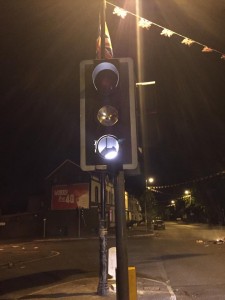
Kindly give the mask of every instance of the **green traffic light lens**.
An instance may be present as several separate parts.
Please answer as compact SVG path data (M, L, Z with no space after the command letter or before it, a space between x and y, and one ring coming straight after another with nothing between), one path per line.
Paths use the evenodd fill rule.
M93 83L97 91L103 95L106 96L110 95L116 88L118 86L119 78L119 73L116 67L111 63L106 62L102 62L96 66L92 74L92 77Z
M104 106L98 111L97 118L100 123L104 126L112 126L117 123L118 119L118 111L113 107L109 105L105 105L107 106Z
M107 160L111 160L116 158L118 156L119 150L119 143L116 137L112 135L103 135L96 143L96 149L99 155L103 158Z

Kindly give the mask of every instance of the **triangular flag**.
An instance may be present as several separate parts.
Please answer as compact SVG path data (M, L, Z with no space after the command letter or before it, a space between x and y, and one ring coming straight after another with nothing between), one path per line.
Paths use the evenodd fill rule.
M161 35L163 35L167 37L171 37L174 33L174 32L168 29L164 28L162 32L161 31Z
M195 42L193 40L186 38L184 38L181 43L186 45L190 46Z
M114 14L115 14L120 17L124 19L127 15L127 11L124 10L124 9L117 7L115 7L113 13Z
M213 52L213 49L210 48L206 46L204 46L204 49L203 47L202 52L208 52L206 53Z

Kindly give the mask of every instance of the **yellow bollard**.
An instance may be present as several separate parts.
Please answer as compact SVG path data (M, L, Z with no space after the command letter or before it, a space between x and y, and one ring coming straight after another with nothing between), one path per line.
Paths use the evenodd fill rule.
M135 267L128 267L128 272L129 288L129 300L137 300L137 292L136 275L136 271Z

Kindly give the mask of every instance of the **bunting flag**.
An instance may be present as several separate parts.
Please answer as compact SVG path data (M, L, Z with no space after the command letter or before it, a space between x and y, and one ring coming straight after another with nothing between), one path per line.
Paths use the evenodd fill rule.
M149 29L152 23L149 21L143 18L141 18L138 23L139 26L143 28Z
M202 52L212 52L214 50L206 46L204 46L204 49L203 47Z
M194 42L194 41L188 38L184 38L181 43L186 45L191 46Z
M161 35L163 35L167 37L171 37L174 33L174 32L165 28L164 28L161 33Z
M123 9L118 7L114 7L116 8L114 9L113 14L117 14L115 15L119 16L124 19L127 15L127 11L126 11Z
M155 26L160 28L162 29L161 34L162 35L169 38L174 35L181 37L182 39L181 43L190 47L194 44L196 44L202 47L202 52L205 53L210 53L215 52L219 54L221 59L225 61L225 53L222 52L218 50L211 48L207 46L206 45L182 35L169 29L165 28L162 26L149 20L143 18L131 12L125 10L115 5L108 1L106 1L106 3L114 7L113 15L114 14L124 19L129 14L137 18L138 20L138 26L145 29L149 29L151 26Z
M106 59L110 59L113 58L113 52L112 45L108 29L106 22L105 23L105 57ZM97 59L101 59L102 58L101 55L101 21L99 17L99 24L98 37L96 43L96 57Z

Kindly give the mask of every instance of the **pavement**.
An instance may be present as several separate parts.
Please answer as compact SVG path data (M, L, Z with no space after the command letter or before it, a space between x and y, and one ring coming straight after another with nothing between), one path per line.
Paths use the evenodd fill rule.
M117 299L116 290L116 282L112 280L108 279L108 290L107 294L102 296L98 295L97 291L99 283L99 278L95 277L89 277L85 278L77 279L71 281L53 285L47 287L26 295L15 298L11 294L0 296L0 299L4 300L21 299L39 299L50 300L54 299L77 300L89 300L93 299L97 300L110 299ZM147 278L137 277L136 280L136 288L133 289L135 296L130 296L129 300L145 300L149 299L154 300L176 300L176 297L168 283L155 280ZM130 235L131 236L139 237L149 235L153 235L153 232L149 232L142 228L135 228L128 231L128 239Z
M41 299L50 300L58 298L58 299L75 300L91 300L116 299L116 292L114 288L114 282L110 283L110 281L108 282L109 288L108 294L105 296L101 296L97 294L98 278L84 278L82 279L74 280L69 282L58 284L38 291L29 295L18 298L19 299ZM176 297L170 287L165 283L145 278L137 278L137 298L133 297L134 298L130 297L130 300L140 299L141 300L145 300L149 299L154 300L175 300Z

